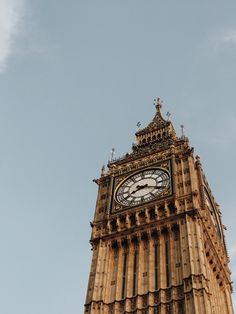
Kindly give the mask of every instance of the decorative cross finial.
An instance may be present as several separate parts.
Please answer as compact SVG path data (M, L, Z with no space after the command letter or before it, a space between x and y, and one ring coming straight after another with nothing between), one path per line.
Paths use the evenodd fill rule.
M161 97L156 97L158 98L154 99L154 104L156 108L156 109L160 109L162 106L162 102L160 98Z

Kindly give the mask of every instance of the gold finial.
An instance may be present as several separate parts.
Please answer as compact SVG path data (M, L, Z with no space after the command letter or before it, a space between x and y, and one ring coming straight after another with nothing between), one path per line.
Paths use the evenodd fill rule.
M156 97L158 98L154 99L154 104L156 108L156 109L160 110L162 107L162 102L160 98L161 97Z

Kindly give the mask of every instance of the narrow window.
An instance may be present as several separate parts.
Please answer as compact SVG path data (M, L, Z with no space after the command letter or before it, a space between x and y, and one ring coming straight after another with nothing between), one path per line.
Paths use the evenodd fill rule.
M166 284L168 288L170 284L170 268L169 253L169 241L166 241L165 244L165 250L166 266Z
M173 313L171 304L167 304L166 307L166 313L168 314L172 314Z
M151 208L149 211L149 214L150 220L154 220L155 218L155 208Z
M160 308L156 307L154 309L154 314L159 314L159 309Z
M181 300L178 304L178 313L180 314L184 314L185 312L184 306L184 302L182 301Z
M135 215L131 215L130 218L130 220L131 226L135 226L136 224L136 219Z
M126 276L127 262L127 253L124 254L123 270L122 286L122 299L124 299L125 295L126 280Z
M137 251L135 251L134 254L134 259L133 274L133 296L137 295L136 294L136 288L137 272Z
M116 220L112 220L111 223L111 230L112 232L117 231L117 225Z
M155 290L158 290L158 265L159 253L158 255L159 251L159 247L156 243L155 245L155 262L154 260L155 266Z

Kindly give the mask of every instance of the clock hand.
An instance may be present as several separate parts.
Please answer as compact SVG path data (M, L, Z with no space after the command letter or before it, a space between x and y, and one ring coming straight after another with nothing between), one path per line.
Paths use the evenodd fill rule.
M165 187L162 186L145 186L148 188L161 189Z
M144 184L146 185L143 185L139 186L138 184L137 188L139 189L142 189L148 186L148 184Z
M140 190L145 188L149 186L146 184L144 185L140 185L142 186L137 185L136 188L137 189L130 193L133 194L139 191Z

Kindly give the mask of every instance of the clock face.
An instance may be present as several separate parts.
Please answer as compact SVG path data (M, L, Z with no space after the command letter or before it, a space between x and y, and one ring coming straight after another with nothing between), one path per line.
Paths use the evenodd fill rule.
M153 169L149 169L138 172L124 180L118 187L115 194L116 201L121 204L127 206L133 206L141 204L145 202L148 202L156 198L165 190L170 186L170 176L168 172L162 169L155 168Z
M204 192L205 200L206 205L210 213L211 219L216 229L219 236L221 237L221 233L220 228L215 212L214 208L212 204L212 202L210 198L206 189L207 188L204 188Z

